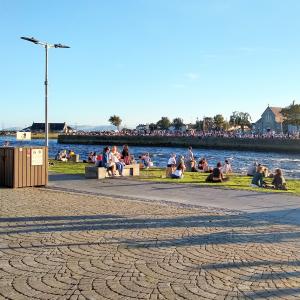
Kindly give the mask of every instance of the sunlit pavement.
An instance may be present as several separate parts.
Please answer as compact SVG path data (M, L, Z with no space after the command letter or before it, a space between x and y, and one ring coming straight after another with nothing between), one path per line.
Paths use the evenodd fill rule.
M1 216L0 221L0 299L267 299L300 299L300 229L297 216L299 197L281 196L281 202L272 194L262 197L259 204L260 193L238 192L211 188L201 189L159 184L155 186L126 180L89 181L73 178L61 178L65 186L61 186L52 178L50 188L0 189ZM235 204L239 198L242 203L251 202L243 211ZM226 207L226 199L221 201L221 195L226 198L229 194L233 198ZM84 183L90 186L85 192ZM126 189L136 190L130 194ZM193 195L200 195L196 200Z
M269 219L272 220L300 225L300 197L285 192L281 193L267 192L259 192L227 189L194 185L149 182L133 180L127 177L110 179L108 178L101 180L86 179L81 175L73 175L51 174L50 177L49 187L55 189L66 191L75 191L97 195L119 197L130 199L136 199L146 201L153 201L163 203L171 203L182 204L186 206L191 206L202 207L220 210L226 210L247 213L249 217Z

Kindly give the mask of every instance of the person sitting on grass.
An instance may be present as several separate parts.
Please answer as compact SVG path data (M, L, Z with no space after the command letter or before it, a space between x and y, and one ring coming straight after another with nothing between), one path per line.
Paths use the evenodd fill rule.
M67 150L61 150L63 151L58 151L58 152L55 157L55 161L56 160L64 162L67 162L66 151Z
M206 178L206 182L208 182L219 183L224 182L229 180L229 177L225 177L222 171L222 166L221 162L218 162L216 167L213 169L211 174Z
M276 169L275 172L273 179L272 184L273 185L275 189L283 190L287 190L286 182L284 176L283 178L282 170L280 169Z
M257 171L256 172L253 176L251 183L251 186L254 187L265 187L265 183L263 179L264 179L264 167L260 165L260 166L257 167Z
M166 177L171 177L171 175L176 169L176 154L174 153L173 152L170 156L170 157L167 163L166 173Z
M151 160L149 153L146 153L142 155L141 158L142 163L144 168L148 169L149 167L153 167L153 162Z
M60 160L60 152L59 150L55 156L55 160Z
M255 162L249 166L247 172L247 176L251 176L251 177L255 174L257 170L258 164L259 163Z
M184 168L184 167L183 163L180 163L176 169L171 175L171 178L176 179L181 179L183 178Z
M263 175L264 177L268 177L272 178L273 176L273 174L269 172L269 169L265 166L260 164L257 166L262 166L263 170Z
M222 168L222 172L226 175L232 173L232 167L229 161L229 159L228 161L226 158L225 163Z
M89 152L87 160L88 163L93 163L93 152Z
M169 161L168 159L167 167L172 167L170 168L175 167L176 167L176 155L177 154L173 153L170 155Z
M203 158L200 159L198 165L198 170L201 172L209 172L210 170L207 160L204 156Z

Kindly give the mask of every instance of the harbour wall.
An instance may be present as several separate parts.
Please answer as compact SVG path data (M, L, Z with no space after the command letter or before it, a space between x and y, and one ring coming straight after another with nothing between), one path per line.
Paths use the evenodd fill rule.
M122 145L126 144L132 146L142 146L177 147L186 147L191 146L195 148L205 148L216 149L235 150L256 151L273 152L300 153L300 139L271 139L236 138L214 137L207 137L203 138L190 136L186 137L162 136L100 136L78 135L58 135L58 143L63 144L75 144L98 145Z

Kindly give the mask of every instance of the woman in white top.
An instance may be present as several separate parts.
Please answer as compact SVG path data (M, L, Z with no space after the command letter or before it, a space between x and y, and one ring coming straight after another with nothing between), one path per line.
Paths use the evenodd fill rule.
M231 165L228 160L225 160L225 164L223 165L222 170L223 174L227 174L232 173L232 169Z
M171 175L171 178L176 179L181 179L183 178L184 166L181 162L176 169Z
M113 146L110 153L111 155L111 159L114 164L115 162L116 168L121 176L123 176L124 164L119 160L120 158L120 153L118 151L116 146Z
M173 153L173 155L172 153L168 161L167 167L172 167L176 166L176 154Z

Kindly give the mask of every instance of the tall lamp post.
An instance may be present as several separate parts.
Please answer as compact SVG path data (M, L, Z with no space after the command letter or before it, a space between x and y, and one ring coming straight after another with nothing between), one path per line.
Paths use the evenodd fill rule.
M48 44L50 43L40 41L32 37L21 37L21 39L31 42L35 44L40 45L45 48L45 79L44 83L45 87L45 146L48 147L48 49L51 48L70 48L70 47L65 45L59 44Z

